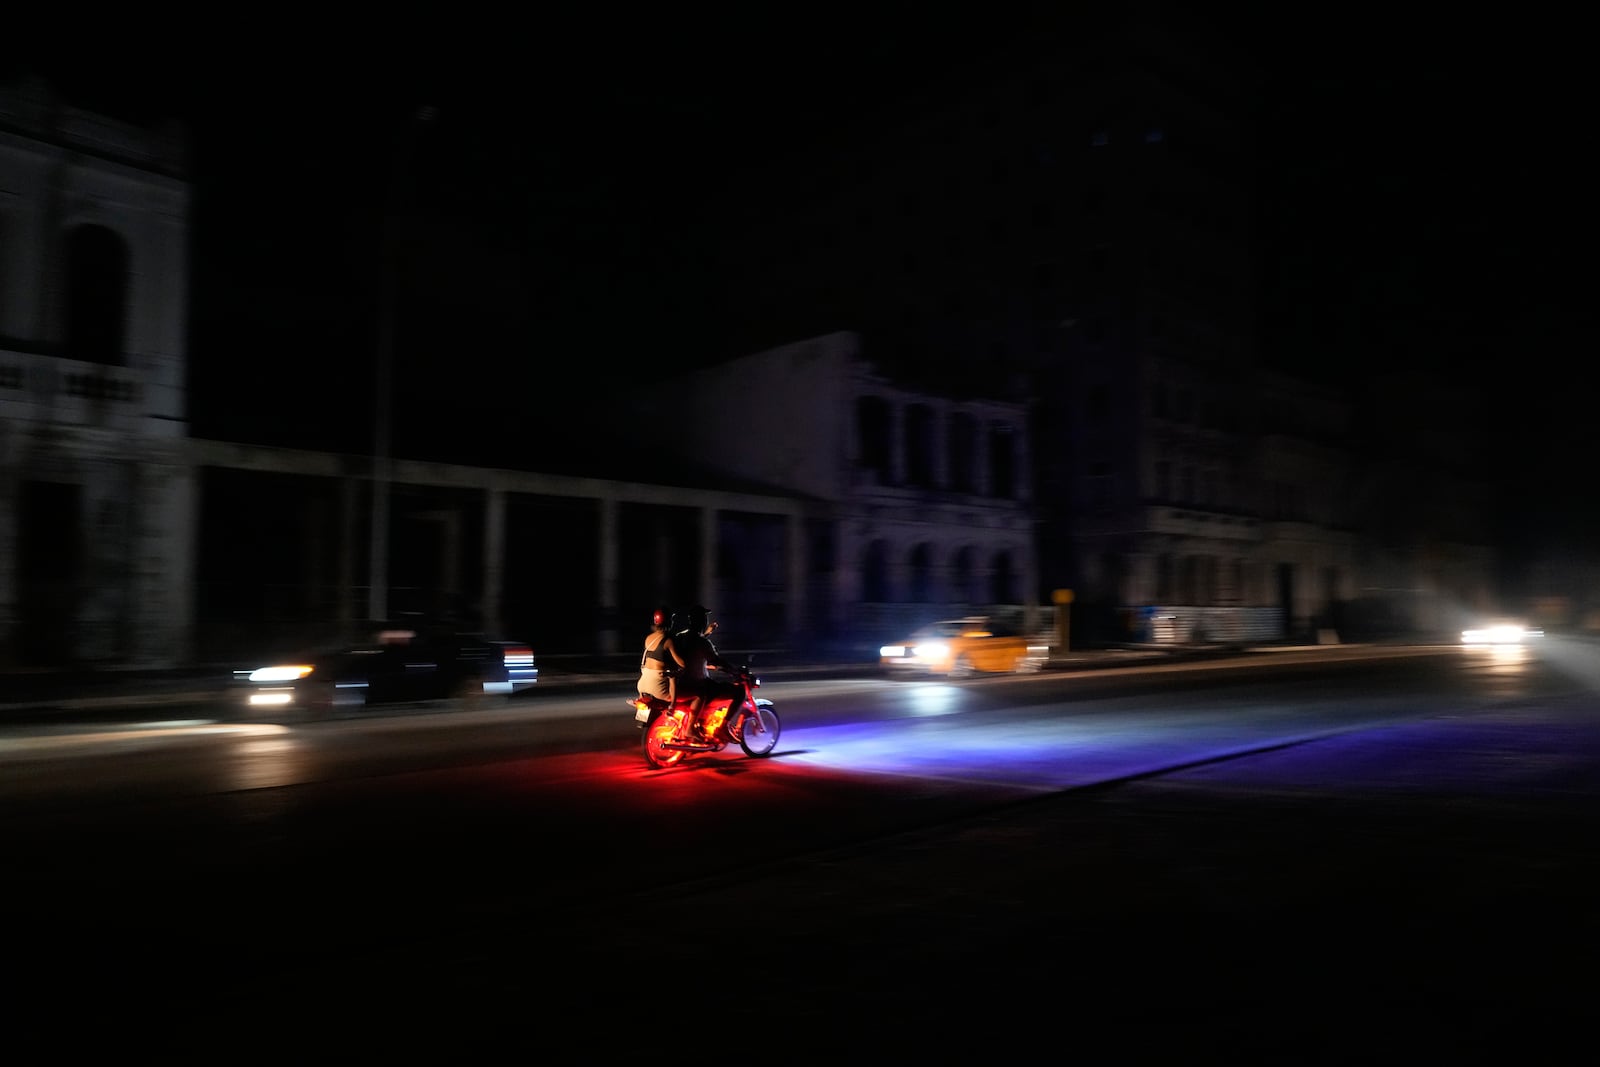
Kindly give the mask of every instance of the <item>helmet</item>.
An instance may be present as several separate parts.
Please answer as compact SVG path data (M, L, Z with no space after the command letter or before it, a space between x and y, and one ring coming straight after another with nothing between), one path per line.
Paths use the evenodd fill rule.
M688 629L698 633L704 632L709 622L710 609L700 605L695 605L684 610Z
M670 611L666 606L662 605L655 608L652 617L652 626L659 627L667 626L671 620L672 616Z

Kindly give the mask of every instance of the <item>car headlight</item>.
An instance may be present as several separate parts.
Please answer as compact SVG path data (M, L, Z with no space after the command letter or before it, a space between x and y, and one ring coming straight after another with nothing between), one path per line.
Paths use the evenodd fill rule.
M281 665L260 668L251 672L248 679L252 682L286 682L298 680L312 673L313 667L309 665Z
M941 642L928 642L917 645L914 650L916 656L923 660L942 660L949 654L949 646Z
M1505 624L1479 629L1463 630L1460 641L1465 644L1484 644L1503 645L1520 643L1531 633L1520 626Z
M906 648L902 645L886 645L880 647L880 657L887 658L898 658L903 657L906 653Z

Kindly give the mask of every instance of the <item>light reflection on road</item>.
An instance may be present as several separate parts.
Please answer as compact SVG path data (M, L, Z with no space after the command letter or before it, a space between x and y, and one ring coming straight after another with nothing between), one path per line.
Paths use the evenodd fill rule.
M958 690L953 686L948 684L928 683L914 686L907 694L911 713L916 716L938 716L955 714L959 711L958 698Z
M1524 667L1537 659L1544 661L1570 681L1590 692L1600 693L1600 644L1587 640L1546 635L1535 639L1529 644L1504 650L1510 653L1521 653L1520 658L1493 659L1488 661L1502 673ZM1480 651L1480 660L1486 659Z
M113 727L87 732L80 726L58 733L0 736L0 761L8 758L31 759L42 755L89 754L109 754L187 739L280 737L290 732L287 727L275 724L223 724L198 720L144 723L121 727Z
M1115 667L1053 678L1046 674L959 681L866 678L785 680L767 689L781 711L793 706L777 753L786 765L853 774L905 776L1043 789L1071 787L1272 744L1289 743L1403 717L1415 711L1409 694L1386 700L1360 690L1331 692L1320 682L1312 695L1246 694L1229 687L1077 700L1074 685L1127 670ZM420 760L486 762L548 743L558 724L572 723L562 743L595 743L633 755L635 745L621 696L613 692L587 692L495 703L484 708L410 709L310 723L230 722L196 719L0 730L0 764L8 767L7 791L19 790L27 763L41 788L74 757L143 756L122 769L110 758L95 759L82 780L98 790L114 780L143 785L168 777L184 789L263 790L336 777L347 767L380 756L391 765L414 769ZM1459 656L1473 677L1471 704L1523 697L1541 660L1560 665L1567 676L1600 678L1600 648L1591 643L1560 644L1548 639L1535 648L1431 649L1423 654ZM1364 650L1363 661L1418 654L1417 650ZM1357 650L1337 649L1306 657L1322 660L1357 656ZM605 732L586 732L580 720L606 723ZM1208 673L1239 661L1191 665ZM1027 695L1041 690L1060 694L1042 703ZM154 756L163 748L175 750L158 765Z
M308 758L303 743L293 736L250 737L235 747L230 754L228 772L232 788L238 790L267 789L295 784L306 780L308 773Z

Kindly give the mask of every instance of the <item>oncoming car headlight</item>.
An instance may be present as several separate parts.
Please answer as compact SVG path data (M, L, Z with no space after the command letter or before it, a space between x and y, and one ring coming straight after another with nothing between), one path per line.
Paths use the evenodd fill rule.
M254 670L249 674L249 682L285 682L299 680L312 672L313 668L309 665L284 665L264 667Z
M1520 644L1530 637L1537 636L1541 631L1528 629L1522 626L1513 624L1499 624L1478 629L1469 629L1461 632L1461 643L1472 645L1509 645Z
M916 645L913 651L918 658L924 660L941 660L949 654L949 646L941 642L926 642Z

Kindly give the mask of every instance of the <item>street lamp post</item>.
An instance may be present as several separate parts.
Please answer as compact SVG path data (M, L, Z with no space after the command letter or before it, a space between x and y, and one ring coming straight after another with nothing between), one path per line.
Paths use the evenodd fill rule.
M373 430L372 491L368 592L368 621L381 626L388 621L389 545L389 501L392 476L392 388L397 244L394 224L402 204L402 184L408 173L418 127L435 119L438 109L423 105L407 123L391 155L388 187L381 227L380 251L379 330L375 365L375 404Z
M383 224L383 252L380 283L379 336L376 360L370 534L368 594L368 620L381 626L387 619L389 494L392 462L390 454L391 380L393 336L393 298L394 276L391 226L387 211Z

